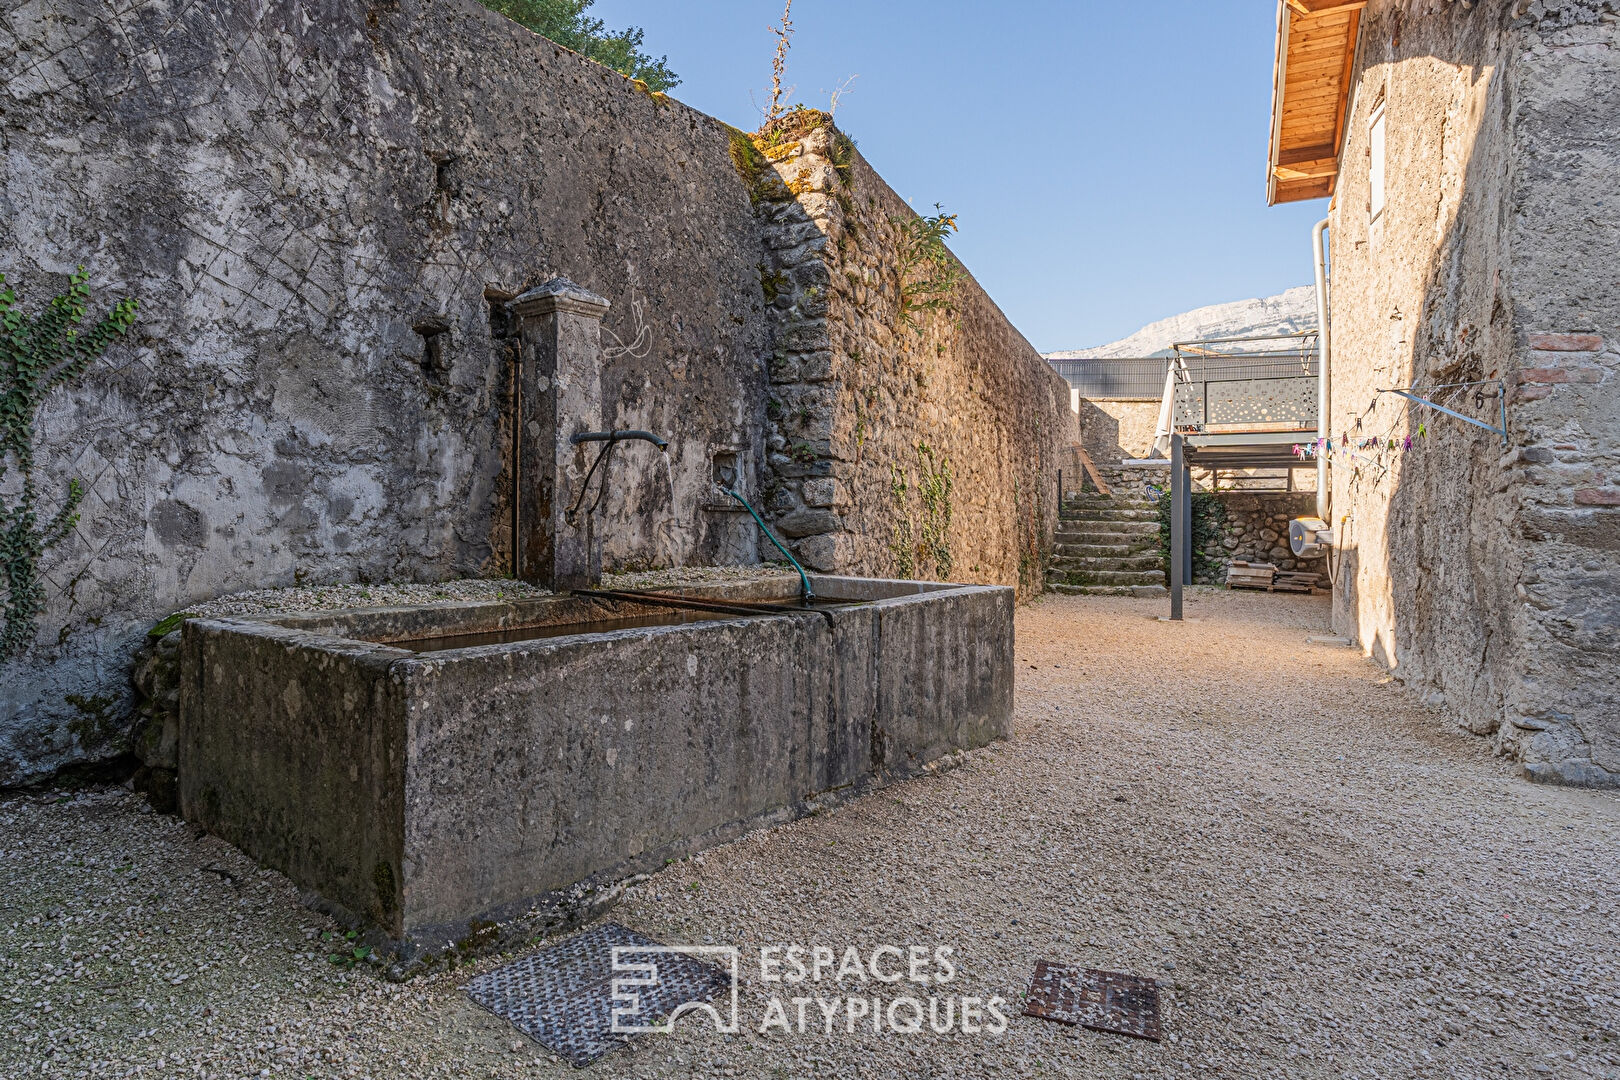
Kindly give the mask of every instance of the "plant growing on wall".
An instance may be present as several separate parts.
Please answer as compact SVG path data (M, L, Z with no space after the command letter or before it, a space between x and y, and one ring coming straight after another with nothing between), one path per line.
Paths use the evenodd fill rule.
M644 32L638 26L610 32L602 20L589 17L586 13L596 0L482 0L485 6L547 38L644 84L649 92L659 94L679 84L681 79L667 67L667 56L654 58L642 51Z
M786 0L780 25L768 28L777 40L773 61L772 93L769 103L763 111L767 125L781 118L785 109L783 98L793 93L791 88L784 89L783 82L787 55L793 30L790 16L792 0Z
M79 480L70 480L64 501L45 523L40 524L39 494L35 478L34 418L43 399L56 388L78 382L90 364L135 322L137 301L125 298L88 331L79 330L89 296L88 275L82 266L70 276L67 292L54 297L42 313L31 319L16 308L17 297L0 273L0 480L14 469L20 478L0 501L0 573L6 589L4 628L0 632L0 661L12 658L32 643L37 620L44 608L45 592L37 574L40 555L65 539L76 524L84 490Z
M950 530L953 518L954 475L949 458L925 443L917 443L918 476L914 487L907 470L891 462L891 497L897 513L890 548L897 573L903 576L925 573L930 566L933 577L941 579L949 575L954 564L950 546Z
M1221 566L1220 560L1204 551L1208 545L1219 544L1226 519L1226 508L1213 493L1197 491L1192 493L1192 524L1190 540L1192 546L1194 578L1203 577L1207 580L1217 577ZM1156 505L1159 529L1159 549L1164 562L1166 581L1171 578L1171 553L1173 518L1171 492L1165 491L1159 498Z
M898 270L900 289L900 318L905 325L915 328L920 324L919 313L950 308L964 275L962 267L945 245L945 238L958 231L958 215L947 213L936 203L936 214L931 216L899 217L892 219L899 233Z

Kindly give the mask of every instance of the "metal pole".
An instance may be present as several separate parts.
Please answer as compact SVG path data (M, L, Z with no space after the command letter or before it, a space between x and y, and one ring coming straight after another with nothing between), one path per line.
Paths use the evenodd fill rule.
M1183 617L1183 607L1184 563L1188 539L1183 523L1183 510L1185 503L1181 479L1185 471L1183 436L1177 432L1171 436L1171 462L1172 534L1170 568L1171 619L1179 622Z
M1064 499L1063 472L1060 467L1057 471L1058 508L1057 513L1058 518L1061 519Z
M1183 580L1188 586L1194 582L1193 564L1192 509L1192 485L1190 464L1186 464L1184 455L1184 463L1181 481L1182 498L1178 505L1180 509L1180 518L1185 539L1184 548Z

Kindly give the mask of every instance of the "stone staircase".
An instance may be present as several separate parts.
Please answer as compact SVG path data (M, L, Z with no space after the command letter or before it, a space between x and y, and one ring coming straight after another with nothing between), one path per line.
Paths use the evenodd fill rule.
M1070 594L1156 596L1166 595L1166 581L1159 549L1157 508L1144 498L1086 493L1067 500L1061 510L1052 563L1047 576L1048 588Z

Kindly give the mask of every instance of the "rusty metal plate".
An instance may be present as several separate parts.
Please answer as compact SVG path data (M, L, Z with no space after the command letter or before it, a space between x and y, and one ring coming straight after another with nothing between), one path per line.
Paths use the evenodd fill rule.
M578 1067L589 1065L638 1034L662 1029L661 1024L692 1006L706 1012L721 1030L736 1030L736 950L696 948L730 960L729 971L664 945L614 922L609 922L471 980L466 988L470 998ZM728 999L720 1007L698 1005L722 997Z
M1028 995L1024 1015L1157 1042L1162 1036L1157 982L1123 973L1073 967L1038 960Z

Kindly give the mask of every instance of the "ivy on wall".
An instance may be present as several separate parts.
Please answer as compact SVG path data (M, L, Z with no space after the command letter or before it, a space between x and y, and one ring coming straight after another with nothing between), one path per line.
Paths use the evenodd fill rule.
M1218 545L1223 536L1223 527L1226 521L1226 508L1213 492L1193 491L1192 496L1192 517L1190 542L1192 546L1194 577L1211 581L1218 580L1223 563L1219 557L1209 555L1205 549L1212 544ZM1159 529L1159 547L1167 582L1172 578L1171 563L1173 512L1171 492L1167 489L1159 498L1156 506Z
M126 297L87 331L80 330L89 297L88 275L81 265L70 277L67 291L53 298L42 313L32 319L17 309L17 296L0 273L0 482L13 471L20 477L0 499L0 575L6 590L4 626L0 633L0 660L10 659L32 644L37 620L45 605L45 591L37 573L40 555L65 539L77 522L84 489L79 479L70 480L63 504L41 525L38 488L35 479L35 417L42 400L55 388L76 383L95 359L134 324L138 303Z
M954 475L949 458L926 443L919 443L915 446L919 473L914 484L908 472L897 464L891 464L891 497L897 510L890 550L895 562L895 572L903 577L930 576L937 580L947 579L954 565L949 541L953 512Z

